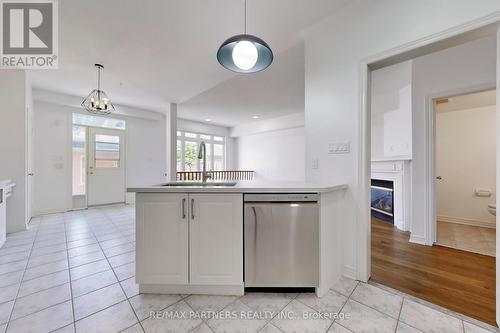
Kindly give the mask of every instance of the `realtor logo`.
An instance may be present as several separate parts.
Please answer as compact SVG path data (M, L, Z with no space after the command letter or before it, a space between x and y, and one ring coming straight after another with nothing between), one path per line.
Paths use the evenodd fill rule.
M1 22L1 44L0 57L1 55L0 67L4 69L44 69L57 68L57 3L55 0L35 1L12 1L4 0L0 2L1 6L0 14Z

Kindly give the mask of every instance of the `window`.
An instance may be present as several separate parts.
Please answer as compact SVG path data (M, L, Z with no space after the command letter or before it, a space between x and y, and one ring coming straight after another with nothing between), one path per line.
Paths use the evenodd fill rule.
M125 122L124 120L87 115L83 114L73 113L73 124L78 125L94 127L100 127L105 128L125 130Z
M80 177L78 185L81 186L85 186L85 179L86 161L86 156L84 155L82 156L80 156Z
M94 156L95 162L95 168L118 168L120 164L120 136L106 135L99 134L95 136L95 152Z
M72 134L72 160L73 158L72 167L72 194L76 196L77 195L85 195L86 191L85 180L86 182L86 131L85 127L79 126L73 126Z
M180 131L179 131L177 133L177 171L198 171L202 170L202 162L198 158L198 152L199 146L202 141L206 143L206 152L207 170L216 170L221 171L225 170L225 138L220 136L215 136L208 134Z

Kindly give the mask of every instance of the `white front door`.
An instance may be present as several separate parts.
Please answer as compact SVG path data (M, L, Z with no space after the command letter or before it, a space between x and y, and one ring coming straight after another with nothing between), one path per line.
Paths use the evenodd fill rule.
M89 127L88 156L88 177L87 200L89 206L125 202L125 153L124 131Z

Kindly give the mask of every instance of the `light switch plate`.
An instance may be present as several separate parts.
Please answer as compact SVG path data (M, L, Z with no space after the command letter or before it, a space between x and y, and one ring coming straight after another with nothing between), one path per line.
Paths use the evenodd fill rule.
M312 169L318 169L319 167L319 160L318 158L314 158L312 161Z
M328 154L346 154L350 152L350 142L342 142L338 143L333 143L329 144L328 150Z

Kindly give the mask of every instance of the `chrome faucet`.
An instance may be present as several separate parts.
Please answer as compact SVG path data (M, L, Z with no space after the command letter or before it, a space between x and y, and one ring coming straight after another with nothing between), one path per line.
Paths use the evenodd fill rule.
M204 141L203 140L200 144L198 154L198 159L202 159L203 160L202 175L202 182L206 182L210 177L211 179L211 175L207 173L206 168L206 145Z

